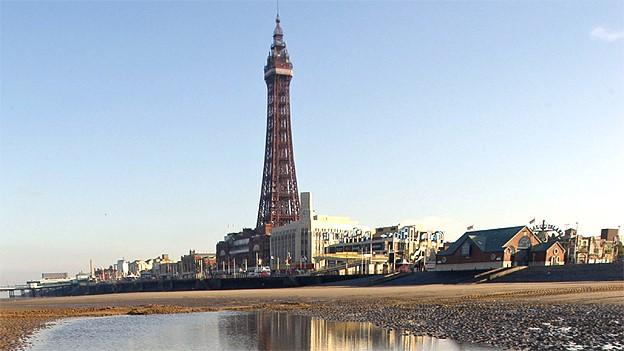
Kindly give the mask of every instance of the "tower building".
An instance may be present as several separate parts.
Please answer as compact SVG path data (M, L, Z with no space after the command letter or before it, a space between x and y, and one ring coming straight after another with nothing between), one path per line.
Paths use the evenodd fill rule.
M277 15L275 29L273 33L273 40L264 70L264 77L267 87L267 117L266 140L263 173L257 223L257 228L269 233L271 228L283 225L299 219L300 206L294 159L291 128L290 101L290 83L293 73L293 68L284 40L279 15Z

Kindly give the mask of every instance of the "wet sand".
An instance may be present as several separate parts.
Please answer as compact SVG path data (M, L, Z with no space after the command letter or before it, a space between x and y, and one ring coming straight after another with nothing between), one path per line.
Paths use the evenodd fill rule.
M589 346L617 342L624 339L624 282L577 282L565 283L468 284L385 287L361 287L325 286L279 289L211 291L159 292L9 300L0 300L0 350L17 350L33 332L50 322L61 318L79 316L103 316L125 314L182 313L224 309L247 310L261 309L284 310L337 320L369 321L384 328L399 328L415 334L427 334L439 337L450 337L459 341L484 343L507 348L522 349L562 349L565 343L574 342Z

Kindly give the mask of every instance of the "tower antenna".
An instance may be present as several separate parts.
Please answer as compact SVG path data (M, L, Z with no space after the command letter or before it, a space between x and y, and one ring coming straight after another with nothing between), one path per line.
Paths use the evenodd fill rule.
M276 0L276 12L278 19L279 17L279 0Z

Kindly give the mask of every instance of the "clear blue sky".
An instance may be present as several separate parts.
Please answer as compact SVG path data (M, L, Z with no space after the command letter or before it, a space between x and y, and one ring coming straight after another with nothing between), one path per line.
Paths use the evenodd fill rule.
M350 216L373 228L409 220L444 229L453 240L470 224L478 228L523 224L535 216L561 226L578 222L583 234L597 234L600 228L624 225L624 1L358 2L282 2L280 6L285 38L296 70L291 89L294 145L300 191L312 191L319 213ZM1 53L0 138L0 284L37 276L42 271L86 271L90 257L98 265L107 265L119 258L149 258L165 252L177 257L191 249L210 252L228 230L255 225L264 148L266 90L262 72L271 41L275 10L274 2L0 2Z

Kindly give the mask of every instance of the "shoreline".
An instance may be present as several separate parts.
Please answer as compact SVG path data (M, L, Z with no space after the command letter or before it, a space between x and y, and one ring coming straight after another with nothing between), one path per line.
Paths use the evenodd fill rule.
M28 339L38 330L45 328L55 321L72 317L91 317L133 314L159 314L205 312L224 310L242 311L263 310L288 312L331 320L369 322L386 329L400 329L415 335L427 335L464 342L516 349L563 349L563 345L578 344L593 347L609 344L619 347L624 346L618 343L624 340L624 282L592 282L586 283L481 284L354 288L341 286L322 286L284 289L139 293L11 300L0 301L0 350L16 350L27 345Z

